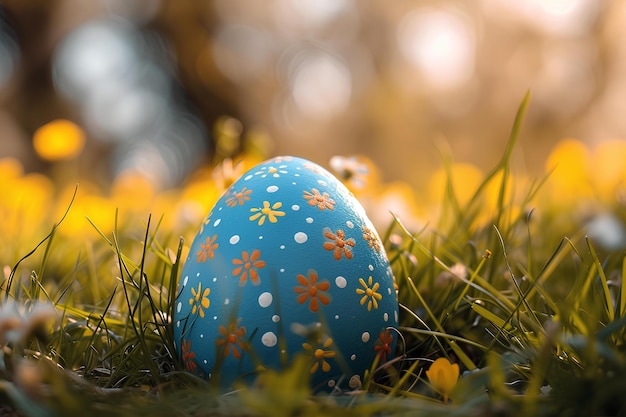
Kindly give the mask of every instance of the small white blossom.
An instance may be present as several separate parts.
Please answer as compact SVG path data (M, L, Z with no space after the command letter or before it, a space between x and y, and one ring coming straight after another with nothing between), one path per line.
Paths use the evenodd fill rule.
M5 345L9 343L21 343L33 336L39 335L58 317L55 309L51 304L43 303L36 303L29 309L22 305L19 305L13 301L9 301L0 306L0 345Z

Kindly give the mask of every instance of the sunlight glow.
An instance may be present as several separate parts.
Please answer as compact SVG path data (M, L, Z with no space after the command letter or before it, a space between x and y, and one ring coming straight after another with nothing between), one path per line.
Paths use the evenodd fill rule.
M283 28L306 29L322 28L327 25L335 19L341 14L353 7L352 1L348 0L279 0L276 9L276 14L280 24Z
M506 16L510 19L520 21L543 32L563 36L573 36L582 34L591 29L601 3L593 0L530 0L520 1L498 0L482 0L486 12L492 13L494 17Z
M400 50L408 61L413 64L425 79L426 83L432 83L435 88L451 89L462 86L471 78L474 72L475 51L476 43L473 30L461 14L441 10L420 8L409 13L400 21L397 37Z
M117 78L126 75L136 63L135 53L133 47L137 40L135 32L131 26L109 20L101 20L88 23L80 27L65 38L56 51L53 64L54 85L70 98L77 100L82 100L96 84L110 78Z
M347 108L351 98L352 82L350 72L344 63L330 54L322 53L312 53L299 56L291 63L289 75L292 95L296 105L302 114L310 118L318 120L326 120Z

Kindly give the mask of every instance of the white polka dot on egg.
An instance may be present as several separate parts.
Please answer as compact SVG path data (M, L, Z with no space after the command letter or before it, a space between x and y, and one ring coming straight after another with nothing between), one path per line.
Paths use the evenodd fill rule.
M262 343L267 347L274 347L277 343L277 336L272 332L265 332L261 338Z
M398 324L397 298L389 263L377 233L359 203L340 181L322 167L300 158L287 156L272 159L254 167L235 181L217 201L204 220L191 246L181 276L173 316L177 353L186 370L209 377L220 364L220 384L230 390L234 381L247 382L258 364L269 369L279 369L301 353L324 357L322 361L311 361L311 386L323 390L341 390L358 387L375 358L381 354L379 335ZM387 361L391 359L387 346L395 352L396 333L389 343L387 335L383 340Z
M297 243L301 244L305 243L308 239L308 235L306 233L302 232L298 232L294 235L294 239Z
M261 307L266 308L272 304L273 298L272 294L268 292L264 292L258 297L258 302Z
M338 288L345 288L347 284L347 280L342 276L338 276L335 280L335 283Z

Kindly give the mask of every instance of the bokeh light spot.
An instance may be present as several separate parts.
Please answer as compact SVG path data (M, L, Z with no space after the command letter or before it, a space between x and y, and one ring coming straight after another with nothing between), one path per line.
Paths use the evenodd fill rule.
M458 202L462 205L467 203L472 197L483 179L483 174L478 167L468 163L456 163L450 167L449 172L443 168L436 171L431 177L429 187L429 192L431 201L444 201L447 186L451 187Z
M18 50L12 39L0 32L0 89L7 83L13 74L16 64L17 64Z
M53 74L55 86L68 97L79 100L84 99L89 92L103 80L121 77L128 73L137 62L134 49L138 41L136 32L132 26L122 23L118 20L102 20L90 22L80 26L68 35L59 46L55 52L53 67Z
M298 55L291 63L289 75L293 99L299 111L305 116L312 119L321 120L328 119L347 108L351 97L352 83L351 74L347 67L338 59L328 53L306 53L302 56Z
M219 29L212 51L216 66L225 76L236 82L243 82L257 79L271 68L272 47L273 48L271 36L263 31L246 25L225 25Z
M418 9L406 15L400 23L397 36L400 50L408 61L416 67L429 84L436 88L453 88L460 87L468 81L474 73L475 50L476 44L474 31L460 13L454 13L442 10Z
M327 26L344 13L353 9L353 1L349 0L282 0L277 2L276 15L279 24L283 29L300 30L311 30L321 28Z
M20 50L17 42L15 33L5 18L2 8L0 8L0 89L6 86L9 82L15 71L20 59Z
M81 127L68 120L62 119L58 119L41 126L35 133L33 139L33 145L36 152L41 158L50 161L54 161L74 158L80 154L84 147L85 139L85 135Z

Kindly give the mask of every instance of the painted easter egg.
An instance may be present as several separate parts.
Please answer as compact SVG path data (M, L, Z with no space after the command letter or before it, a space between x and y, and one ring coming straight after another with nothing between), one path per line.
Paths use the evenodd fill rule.
M283 156L266 161L241 176L221 197L204 221L190 248L189 255L181 273L174 315L174 326L177 348L187 370L219 379L222 386L230 386L233 382L250 380L259 370L280 368L288 364L296 354L307 355L310 361L311 384L316 389L327 387L345 389L356 388L376 359L380 364L393 358L397 337L398 305L392 272L380 238L361 205L343 184L321 166L297 157Z

